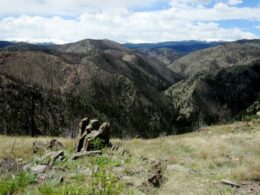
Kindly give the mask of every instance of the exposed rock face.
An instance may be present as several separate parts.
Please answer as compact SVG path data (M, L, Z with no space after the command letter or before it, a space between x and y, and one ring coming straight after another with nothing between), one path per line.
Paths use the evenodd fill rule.
M92 150L94 146L93 147L93 142L98 139L99 139L104 143L101 143L105 146L108 146L110 143L109 138L110 140L110 124L108 123L103 123L101 126L100 123L97 119L89 120L88 118L84 118L80 123L78 138L76 149L77 152L86 151Z

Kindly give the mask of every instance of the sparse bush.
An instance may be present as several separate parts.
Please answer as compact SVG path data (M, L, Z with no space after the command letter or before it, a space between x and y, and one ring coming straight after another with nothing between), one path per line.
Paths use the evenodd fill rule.
M97 171L93 173L92 178L92 182L88 192L89 194L102 195L119 195L123 189L124 187L122 183L120 183L118 179L113 175L107 171L104 167L100 167Z
M94 150L100 150L105 147L105 141L99 138L94 139L91 143L91 148Z
M36 176L34 174L27 172L23 172L18 175L13 177L9 177L11 176L2 179L0 182L0 195L4 195L17 193L20 192L24 192L25 188L29 185L35 182L35 180Z
M120 162L116 160L112 160L112 159L106 156L99 156L101 157L97 157L93 159L91 163L92 163L92 166L95 166L96 165L100 167L113 167L120 166Z

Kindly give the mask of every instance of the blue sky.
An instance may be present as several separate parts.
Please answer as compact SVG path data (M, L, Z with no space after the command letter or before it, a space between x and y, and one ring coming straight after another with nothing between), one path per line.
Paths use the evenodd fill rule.
M28 0L0 0L0 40L9 40L39 42L52 42L61 43L72 42L87 38L96 39L109 39L120 42L156 42L186 40L220 40L231 41L241 39L253 39L260 38L260 0L123 0Z

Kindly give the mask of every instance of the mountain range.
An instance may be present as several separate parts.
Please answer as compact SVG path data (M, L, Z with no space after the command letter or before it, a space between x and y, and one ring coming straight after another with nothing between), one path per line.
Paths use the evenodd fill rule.
M93 40L87 39L78 42L60 45L50 44L33 44L21 42L0 42L0 133L4 134L37 135L66 135L71 131L75 131L81 118L88 116L110 122L113 128L112 135L118 137L156 137L162 133L170 134L181 133L198 128L202 125L207 125L225 122L232 120L243 114L248 107L259 101L260 65L260 40L244 40L226 43L222 42L200 42L196 41L172 42L153 44L121 44L108 40Z

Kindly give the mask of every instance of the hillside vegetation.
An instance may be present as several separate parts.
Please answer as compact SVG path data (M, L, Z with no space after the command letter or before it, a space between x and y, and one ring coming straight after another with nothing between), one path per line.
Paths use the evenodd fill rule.
M174 111L178 110L178 120L180 127L189 126L195 129L202 125L206 124L209 125L228 121L234 119L241 119L246 113L246 109L255 103L259 102L260 84L260 60L247 66L239 66L223 69L214 73L207 71L199 73L189 78L179 82L168 89L165 93L171 98Z
M0 53L0 102L0 133L8 134L35 135L65 135L76 128L79 120L87 114L103 120L109 120L115 129L112 134L121 137L131 136L154 137L159 135L160 131L171 132L174 127L172 122L173 115L168 107L168 100L161 92L182 78L158 62L122 47L121 45L110 41L85 40L76 43L57 46L46 46L32 45L23 43L12 45L3 49ZM160 100L160 104L156 103Z
M209 71L213 73L220 70L224 68L232 67L240 65L248 65L257 60L259 60L260 56L260 40L243 40L241 41L233 42L218 46L206 49L193 52L175 61L175 62L168 66L168 68L186 77L190 77L202 71Z

